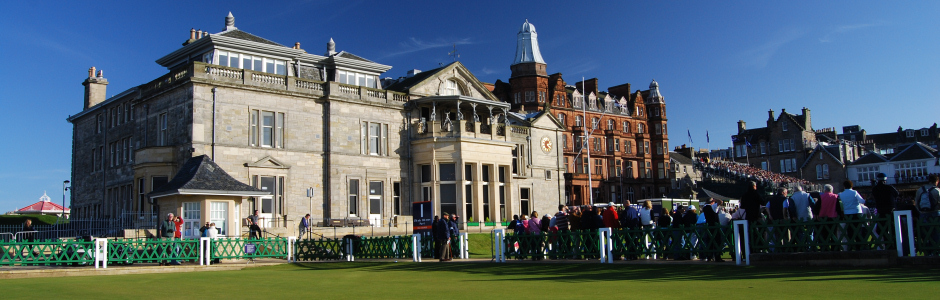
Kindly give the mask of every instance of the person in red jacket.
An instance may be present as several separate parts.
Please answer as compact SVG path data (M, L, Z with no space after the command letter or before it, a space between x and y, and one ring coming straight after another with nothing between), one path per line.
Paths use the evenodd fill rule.
M178 239L181 238L181 226L183 223L184 222L181 216L177 216L173 221L175 225L175 228L174 237Z
M618 228L620 227L618 214L616 208L613 202L610 202L602 214L604 226L611 228Z

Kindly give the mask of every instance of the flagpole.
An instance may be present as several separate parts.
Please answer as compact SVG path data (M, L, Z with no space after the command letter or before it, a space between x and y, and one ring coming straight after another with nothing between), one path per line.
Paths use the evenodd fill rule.
M582 142L587 145L587 158L588 180L589 204L594 206L593 197L592 176L591 167L592 162L590 156L590 133L587 129L583 129L585 133L585 140ZM582 76L582 106L582 114L584 121L583 125L587 125L588 121L589 121L586 116L586 91L585 80ZM594 123L591 120L592 127L592 131Z

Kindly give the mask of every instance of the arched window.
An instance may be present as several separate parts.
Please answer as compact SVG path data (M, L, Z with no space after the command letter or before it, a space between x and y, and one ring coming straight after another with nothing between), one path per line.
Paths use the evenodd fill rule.
M576 118L575 122L576 122L575 126L583 126L583 120L582 116L576 116Z
M566 125L565 115L563 114L558 114L558 119L561 124L566 126L567 124Z
M607 124L607 129L610 130L615 130L615 124L613 119L608 119Z
M592 129L596 129L598 127L599 119L595 117L593 118L592 119Z
M441 93L440 94L444 96L459 95L463 95L459 85L455 80L451 79L446 81L445 81L444 85L441 89Z

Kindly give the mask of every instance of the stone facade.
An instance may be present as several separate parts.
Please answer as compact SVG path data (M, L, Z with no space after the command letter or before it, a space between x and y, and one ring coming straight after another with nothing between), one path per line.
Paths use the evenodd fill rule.
M378 75L391 68L342 51L337 53L331 40L326 57L307 53L298 47L288 48L237 30L233 20L222 33L191 38L182 48L156 61L170 70L168 74L104 100L105 78L90 76L85 82L88 107L68 119L73 125L73 214L79 217L119 217L126 213L196 215L200 223L212 219L210 203L225 204L229 235L239 235L245 228L242 219L259 209L268 232L293 233L302 215L310 213L316 223L333 224L365 219L379 227L411 214L411 203L423 199L422 165L457 164L457 210L463 218L488 216L495 222L532 210L549 213L563 200L561 147L541 147L542 142L558 146L563 128L551 114L521 114L508 112L509 105L500 101L459 62L422 74L404 88L379 89L368 87L377 83ZM271 194L259 197L217 195L148 197L151 190L171 180L188 160L204 154L235 179ZM270 54L260 60L270 64L262 68L245 68L236 57L246 58L253 46ZM435 175L430 200L435 202L435 214L443 211L439 177ZM470 178L463 178L465 165L475 169ZM483 167L490 167L488 181L482 178ZM505 170L504 177L496 176L497 170ZM317 80L325 72L328 81ZM490 191L484 203L483 189Z

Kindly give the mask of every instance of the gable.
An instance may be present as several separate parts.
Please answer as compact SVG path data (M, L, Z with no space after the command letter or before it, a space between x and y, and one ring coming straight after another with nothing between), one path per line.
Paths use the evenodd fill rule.
M288 169L291 167L286 164L281 162L270 156L265 157L252 163L245 163L245 167L269 168L276 169Z
M455 62L447 66L430 71L419 73L419 75L425 75L417 82L412 82L411 86L402 88L407 89L409 94L420 96L429 96L444 95L449 80L457 83L457 87L464 96L495 101L499 101L492 92L459 62Z
M550 113L544 112L537 117L530 121L531 127L543 129L564 131L565 127Z

